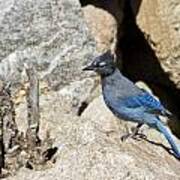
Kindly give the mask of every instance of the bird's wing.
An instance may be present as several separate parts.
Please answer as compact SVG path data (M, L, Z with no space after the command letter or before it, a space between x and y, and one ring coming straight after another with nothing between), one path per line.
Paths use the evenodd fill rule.
M131 96L127 98L125 98L122 102L126 107L131 108L135 108L144 107L147 112L160 115L171 115L171 114L168 110L167 111L164 107L161 103L161 102L156 99L151 95L147 92L143 92L135 96Z

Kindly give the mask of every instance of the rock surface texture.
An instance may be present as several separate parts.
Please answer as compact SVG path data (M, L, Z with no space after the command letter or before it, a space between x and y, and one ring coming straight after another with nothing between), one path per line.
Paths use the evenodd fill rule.
M130 139L123 143L120 140L121 135L126 132L126 128L132 126L131 124L124 123L115 118L113 114L106 107L101 97L96 98L83 113L80 118L66 111L61 105L59 93L56 92L48 96L43 97L42 120L42 126L43 132L48 129L51 129L51 134L55 139L54 145L58 147L58 152L56 155L56 163L51 168L44 171L34 171L23 168L18 171L16 176L7 178L9 180L28 180L32 179L36 180L57 179L57 180L64 179L75 179L82 180L86 179L93 180L97 179L98 180L118 179L127 180L131 179L136 180L142 180L146 179L151 180L157 179L161 180L165 179L169 180L171 179L178 180L180 177L180 162L171 155L163 148L159 145L153 145L145 140L137 141ZM154 130L146 129L146 134L149 140L162 144L168 148L168 144L165 140L164 137ZM51 106L52 111L49 111L49 106Z
M117 27L117 23L115 19L111 14L104 10L91 5L87 5L89 6L85 6L83 9L84 16L89 28L92 35L95 39L97 44L97 47L98 51L103 52L109 49L111 49L115 48L116 43Z
M92 20L90 13L85 15L94 24L93 28L98 27L98 31L104 31L105 35L98 33L95 39L101 43L100 52L111 46L111 42L114 37L116 23L113 18L109 16L103 11L90 6L89 9L82 9L78 0L43 0L35 1L21 0L17 1L13 0L0 1L0 74L5 80L14 82L15 85L26 81L26 76L24 70L24 63L29 62L34 63L40 79L40 109L41 113L40 126L40 137L45 138L47 131L54 140L54 145L59 149L55 155L55 161L48 169L37 171L28 169L24 167L18 170L15 174L5 178L9 180L47 180L51 179L58 180L107 180L111 179L124 180L156 180L180 180L180 162L169 153L165 147L169 147L163 136L154 130L144 127L143 132L147 135L147 139L134 140L130 139L123 143L121 142L120 138L133 124L124 122L117 119L106 107L100 95L99 79L92 73L85 73L81 70L84 65L97 55L97 50L96 43L87 25L82 11L92 11L93 16ZM157 55L163 59L162 63L170 62L172 69L172 73L176 72L179 57L178 52L178 39L180 35L178 28L179 22L175 12L178 12L179 1L167 1L166 3L160 0L155 0L151 2L143 0L138 16L138 24L145 31L149 31L153 40L158 42L164 47L157 49ZM26 120L26 105L24 102L25 91L21 89L16 95L16 116L18 126L21 131L25 131L27 127ZM156 22L158 26L166 22L169 34L157 33L158 28L154 27L147 28L147 24L151 25ZM99 25L93 22L97 12L99 15ZM154 13L159 13L158 16L164 18L156 19ZM180 78L178 75L175 83L178 85ZM108 25L102 20L111 21ZM163 25L162 31L166 31L166 26ZM117 21L120 24L122 17ZM102 28L109 28L107 31ZM156 7L152 4L156 2ZM155 19L151 20L150 16ZM171 52L175 52L173 56Z
M149 36L151 40L151 44L163 66L164 70L170 74L170 78L174 81L176 85L180 88L180 73L179 75L180 67L180 15L179 17L180 9L180 2L176 0L164 1L160 0L156 0L152 1L144 0L141 4L138 15L137 16L137 23L142 30L144 32L149 35Z
M55 88L62 87L70 82L77 80L81 80L85 75L81 70L83 65L95 54L95 42L92 40L84 21L82 17L82 11L81 13L79 2L75 0L59 1L54 1L44 0L36 2L37 1L25 1L21 0L17 2L13 0L9 0L5 2L0 1L1 16L0 21L0 58L1 62L0 67L0 74L3 78L8 80L11 79L19 82L23 76L24 63L28 61L33 62L38 69L40 78L46 80L49 86Z

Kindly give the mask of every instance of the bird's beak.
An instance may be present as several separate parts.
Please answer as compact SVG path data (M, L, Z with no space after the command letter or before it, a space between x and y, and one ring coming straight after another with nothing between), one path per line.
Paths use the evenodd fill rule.
M90 71L94 70L94 66L92 66L91 64L87 66L82 69L84 71Z

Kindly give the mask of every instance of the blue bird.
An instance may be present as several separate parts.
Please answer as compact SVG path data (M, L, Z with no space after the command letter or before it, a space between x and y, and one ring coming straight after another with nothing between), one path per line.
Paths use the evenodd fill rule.
M102 90L103 96L105 103L110 110L119 118L125 120L134 122L138 124L134 131L131 135L137 135L139 129L144 123L153 128L154 128L163 134L168 141L171 146L175 156L180 159L180 149L176 144L169 130L161 121L159 117L160 115L167 116L171 115L169 111L163 107L160 101L156 100L153 96L144 90L139 88L131 81L124 76L122 74L119 70L115 65L113 55L108 51L102 55L95 58L95 60L89 65L82 70L90 70L94 71L100 75L101 77Z

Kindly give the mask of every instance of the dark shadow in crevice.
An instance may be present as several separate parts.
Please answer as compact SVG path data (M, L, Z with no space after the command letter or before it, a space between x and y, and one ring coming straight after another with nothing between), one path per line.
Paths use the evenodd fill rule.
M80 106L77 113L78 116L81 116L82 114L88 106L88 103L85 101L83 101Z
M93 5L94 6L105 10L114 16L118 23L120 23L122 18L122 11L121 7L123 6L124 0L80 0L80 3L82 7L89 5Z
M56 153L57 153L58 149L57 147L54 147L47 149L43 154L45 161L47 161L51 160Z
M169 80L169 77L164 71L161 67L157 57L154 51L149 44L144 34L139 28L136 23L136 19L132 10L129 0L126 0L126 2L124 6L124 16L123 20L122 25L118 31L121 35L123 31L123 36L118 39L117 48L117 55L121 55L122 60L122 70L124 74L134 81L143 80L147 81L145 82L153 83L164 86L173 86L174 88L174 84Z
M95 5L99 6L97 5L105 4L100 1L94 0L80 0L80 3L82 7L89 5L90 4Z

